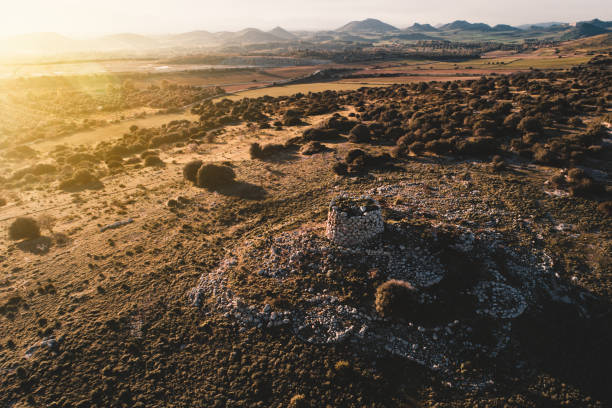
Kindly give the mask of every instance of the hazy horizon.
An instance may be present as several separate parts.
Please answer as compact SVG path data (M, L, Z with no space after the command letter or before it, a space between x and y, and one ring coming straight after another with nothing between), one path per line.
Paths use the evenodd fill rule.
M195 30L218 31L233 31L251 27L267 30L280 26L289 30L333 30L350 21L375 18L401 28L409 26L416 22L434 24L463 20L486 23L491 25L502 24L520 25L552 21L572 22L596 18L611 19L611 9L605 0L566 1L561 4L548 0L535 3L528 0L483 2L476 0L467 0L460 3L448 0L432 0L426 4L385 0L374 3L361 0L352 1L338 0L331 4L327 1L313 0L306 4L302 2L272 0L256 3L243 0L230 0L222 3L196 0L156 1L133 0L128 2L116 0L84 4L76 0L24 0L20 3L8 6L4 11L5 22L0 28L0 36L4 37L30 33L53 32L74 36L90 36L129 32L150 35L186 32Z

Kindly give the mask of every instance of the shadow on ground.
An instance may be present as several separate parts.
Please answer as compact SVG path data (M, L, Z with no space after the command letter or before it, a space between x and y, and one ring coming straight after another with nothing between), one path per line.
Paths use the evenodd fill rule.
M221 194L227 196L236 197L253 200L260 200L266 198L268 194L266 190L263 187L246 182L242 181L236 181L236 182L222 188L217 189L216 191Z
M17 248L25 252L28 252L37 255L43 255L49 252L50 248L54 241L50 238L45 236L41 236L41 237L24 241L17 244Z

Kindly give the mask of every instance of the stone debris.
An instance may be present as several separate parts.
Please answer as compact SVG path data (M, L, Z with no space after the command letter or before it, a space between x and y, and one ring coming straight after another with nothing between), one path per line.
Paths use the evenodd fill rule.
M476 313L502 319L511 319L519 316L527 309L527 304L523 296L519 290L503 283L490 281L491 282L479 282L472 292L476 297L478 301L484 307L476 309Z
M43 348L47 348L54 351L58 348L60 342L53 337L45 338L39 343L31 346L25 351L25 357L28 359L32 357L39 349Z
M133 218L129 218L129 219L121 221L116 222L111 224L109 224L100 228L100 232L103 232L110 229L116 229L120 227L134 222Z

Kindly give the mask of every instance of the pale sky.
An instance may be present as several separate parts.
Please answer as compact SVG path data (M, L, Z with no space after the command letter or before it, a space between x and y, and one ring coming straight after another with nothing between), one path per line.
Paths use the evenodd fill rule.
M334 29L350 21L368 18L377 18L401 28L411 25L415 22L437 24L461 19L473 22L484 22L492 25L502 23L516 25L552 21L572 22L597 18L612 20L612 0L388 0L156 0L0 0L0 36L37 32L55 32L71 35L92 35L125 32L145 34L175 33L196 30L221 31L254 27L267 30L279 25L287 29Z

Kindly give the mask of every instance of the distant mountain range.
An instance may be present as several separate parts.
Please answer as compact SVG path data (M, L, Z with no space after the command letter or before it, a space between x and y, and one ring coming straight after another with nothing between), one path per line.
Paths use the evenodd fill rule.
M414 23L412 26L402 29L373 18L369 18L361 21L353 21L335 30L327 31L308 31L290 32L278 26L268 32L253 28L248 28L235 32L219 32L213 33L203 30L157 36L147 36L130 33L115 34L87 40L74 39L55 33L40 33L23 35L0 39L0 55L67 54L71 53L124 51L129 52L144 52L168 50L174 52L184 49L194 49L249 46L255 44L314 44L334 41L371 43L381 39L393 39L409 41L442 39L451 41L457 39L463 41L473 37L475 41L485 38L497 41L517 40L529 38L542 38L565 41L612 33L612 22L596 19L573 24L554 22L549 22L526 25L516 27L503 24L493 26L483 23L471 23L463 20L459 20L435 27L429 24Z

